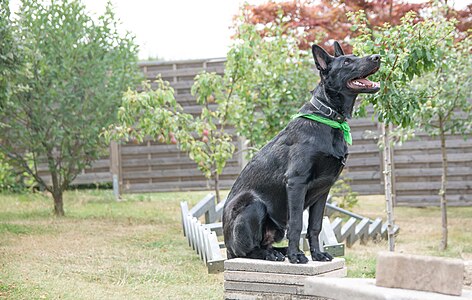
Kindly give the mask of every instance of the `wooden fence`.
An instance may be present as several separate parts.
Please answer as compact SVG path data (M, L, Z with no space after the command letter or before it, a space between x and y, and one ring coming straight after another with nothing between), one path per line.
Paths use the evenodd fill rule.
M417 138L407 141L404 145L396 147L394 151L394 157L396 200L398 205L419 206L424 206L439 205L439 197L438 193L441 183L441 177L442 171L440 141L436 138L429 137L424 134L419 134ZM449 205L458 206L472 205L472 138L466 140L461 136L449 135L446 140L448 161L448 169L447 196Z
M112 173L120 184L120 188L122 193L165 191L204 190L212 187L213 183L206 180L197 169L195 163L190 160L185 153L180 151L174 145L165 145L150 140L142 144L113 144L110 148L110 158L104 158L94 163L80 175L74 183L85 184L112 182ZM420 133L417 138L407 142L393 151L396 176L397 205L427 206L440 204L438 194L441 174L439 141ZM354 119L349 122L352 130L353 140L346 168L346 176L352 179L350 183L353 190L362 195L383 194L381 158L376 137L380 125L370 117ZM159 75L165 80L169 81L174 89L176 99L188 113L199 114L200 109L190 91L195 76L203 70L223 74L225 58L215 59L163 62L141 62L139 66L147 79L152 80ZM450 205L472 205L472 139L465 141L459 136L448 136L449 171L448 196ZM237 150L236 155L228 163L220 179L222 188L230 188L234 180L244 165L242 154ZM234 142L238 150L242 148L242 143L235 138ZM367 131L375 133L369 135Z

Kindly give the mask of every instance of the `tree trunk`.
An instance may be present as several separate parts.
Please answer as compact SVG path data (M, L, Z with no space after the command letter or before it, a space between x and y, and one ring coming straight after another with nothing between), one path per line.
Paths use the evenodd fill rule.
M63 201L63 195L62 191L58 191L53 193L54 203L54 212L55 216L61 217L64 216Z
M52 188L51 190L54 202L54 212L55 216L61 217L64 216L63 203L63 192L61 188L61 183L60 185L56 170L50 167L51 176L52 182Z
M56 167L56 163L54 159L53 149L49 150L47 155L48 159L48 165L51 178L52 182L52 186L49 190L52 194L54 201L54 215L60 217L64 216L63 203L63 191L62 184L60 181Z
M215 170L214 174L215 190L216 197L217 203L220 203L221 199L220 197L219 182L219 175Z
M384 170L383 172L384 176L384 182L386 202L387 220L387 229L388 237L389 251L395 251L394 223L394 219L392 189L392 174L391 170L392 162L391 149L390 151L391 145L389 135L389 130L386 124L382 122L382 137L384 146L383 148Z
M447 160L446 141L443 121L441 117L439 119L439 128L441 144L442 163L442 167L441 186L439 193L440 198L440 202L442 221L442 239L440 245L440 250L445 250L447 247L448 238L447 217L447 201L446 196L447 174L448 164Z

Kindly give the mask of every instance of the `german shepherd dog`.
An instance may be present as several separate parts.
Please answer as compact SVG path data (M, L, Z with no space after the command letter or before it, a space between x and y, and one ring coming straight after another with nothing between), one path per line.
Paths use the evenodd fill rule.
M302 117L292 119L283 130L258 152L242 171L232 187L224 207L223 216L223 230L228 259L240 257L277 261L283 261L286 255L291 263L307 263L308 259L299 248L304 209L309 209L309 221L307 235L309 242L312 259L316 261L330 261L333 257L320 249L318 238L322 228L322 220L328 193L342 171L348 155L348 149L344 134L340 129ZM381 88L379 83L369 81L366 77L376 72L380 66L380 55L372 55L360 58L353 55L345 55L339 43L334 42L335 56L331 56L324 49L317 45L312 45L312 51L321 81L312 93L312 99L300 108L299 113L318 115L341 123L351 116L356 97L360 93L376 93ZM273 248L272 243L281 241L285 235L287 229L288 248Z

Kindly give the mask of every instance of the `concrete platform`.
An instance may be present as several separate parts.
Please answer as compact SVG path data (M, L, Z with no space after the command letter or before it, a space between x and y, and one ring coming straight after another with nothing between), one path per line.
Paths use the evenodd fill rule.
M308 299L325 300L325 297L318 297L306 296L304 290L305 280L312 277L317 276L346 277L347 272L344 259L340 258L336 258L331 262L315 262L311 261L306 264L290 264L288 261L284 262L275 262L260 260L238 258L225 261L224 281L225 299L282 299L295 299L303 300Z
M228 270L224 272L224 280L227 281L245 282L260 283L266 283L292 285L303 285L305 280L311 276L288 274L284 274L257 272L233 271ZM347 277L347 268L343 266L343 268L336 270L316 275L322 277Z
M265 273L291 274L298 275L305 275L312 276L344 268L345 266L345 260L342 258L335 258L330 262L324 262L310 261L306 264L292 264L286 260L282 262L259 260L253 259L238 258L234 259L226 260L224 264L225 271L241 271Z
M326 298L309 296L299 295L287 295L271 293L257 293L235 292L225 292L225 298L223 299L230 300L331 300Z
M468 290L464 289L461 296L453 296L436 293L413 290L381 287L375 285L375 279L349 278L338 278L316 277L312 277L305 280L305 296L322 297L335 300L466 300L464 299L472 300L472 290Z

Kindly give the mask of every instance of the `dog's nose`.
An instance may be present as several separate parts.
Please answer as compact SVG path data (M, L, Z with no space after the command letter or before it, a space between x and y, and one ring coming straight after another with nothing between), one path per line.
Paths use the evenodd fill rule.
M379 62L381 57L379 54L375 54L373 55L372 56L371 54L370 59L375 62Z

